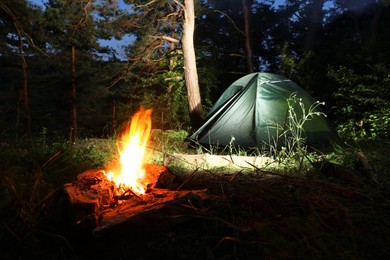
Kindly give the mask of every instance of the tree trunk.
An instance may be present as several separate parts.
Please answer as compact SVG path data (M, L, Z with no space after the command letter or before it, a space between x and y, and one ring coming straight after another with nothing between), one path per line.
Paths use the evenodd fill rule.
M71 57L72 55L71 62L72 77L71 106L71 117L69 133L69 138L70 144L71 146L73 142L77 140L77 116L76 95L76 81L75 54L75 46L73 45L71 49Z
M193 39L195 24L195 19L194 4L193 0L185 0L184 3L185 10L184 11L183 34L182 41L182 47L184 59L184 70L185 82L187 90L189 110L189 113L191 122L191 126L196 130L201 125L204 119L204 114L201 102L200 90L199 88L197 71L196 60L195 52L193 43Z
M172 30L171 35L172 39L176 39L175 30L176 25L176 21L174 16L172 16L171 21L171 26ZM175 42L173 41L169 41L170 49L170 50L172 53L175 49ZM169 64L169 69L172 70L174 65L174 61L173 58L171 58ZM173 12L176 12L176 10L173 10Z
M245 36L246 55L248 72L250 73L254 72L253 59L253 55L251 39L251 8L252 2L251 0L249 4L247 0L242 0L243 11L244 15Z
M112 105L112 131L113 129L112 134L116 128L116 101L114 98Z
M380 2L373 1L373 16L371 24L372 37L376 42L378 29L380 19L382 15L382 12L383 4Z
M313 49L314 45L315 39L321 26L324 14L323 11L324 0L315 0L313 4L312 11L310 17L310 21L307 34L305 40L303 48L304 52L307 52Z
M27 135L30 140L31 136L31 119L29 106L28 89L27 69L27 65L25 60L24 58L22 37L19 34L19 51L21 59L22 74L23 82L22 97L24 108L24 114L26 121L26 127Z
M171 21L171 26L172 30L171 37L172 39L176 39L175 30L176 25L176 21L174 16L172 16ZM175 64L173 57L171 56L169 63L169 69L171 72L174 68L174 64ZM170 49L171 55L175 49L175 41L169 41ZM174 84L172 81L169 81L168 86L168 93L170 93L172 91ZM174 13L177 10L173 10Z

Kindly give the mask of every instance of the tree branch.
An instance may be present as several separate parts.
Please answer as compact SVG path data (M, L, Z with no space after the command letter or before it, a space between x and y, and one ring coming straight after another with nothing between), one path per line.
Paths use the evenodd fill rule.
M172 37L163 35L161 36L152 36L150 37L155 38L162 39L162 40L174 43L179 43L180 41Z
M218 10L214 10L214 12L219 13L227 17L232 24L235 29L240 33L245 36L245 33L237 27L237 26L232 18L226 13Z
M134 6L134 9L138 8L142 8L147 7L152 4L156 2L156 0L153 0L145 4L141 5L141 4Z
M187 12L185 7L182 3L177 0L173 0L173 2L180 6L184 12L184 16L186 19L187 15Z
M185 6L180 2L177 0L173 0L176 4L180 6L183 10L185 10Z

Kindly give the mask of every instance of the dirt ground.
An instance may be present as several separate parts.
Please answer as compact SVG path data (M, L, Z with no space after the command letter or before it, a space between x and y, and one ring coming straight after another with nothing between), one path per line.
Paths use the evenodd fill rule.
M182 189L194 190L207 188L208 199L188 201L156 212L158 223L146 222L141 220L128 226L99 236L93 235L90 229L74 225L58 225L51 235L43 234L39 246L45 248L46 255L60 259L242 259L297 258L301 259L324 258L350 259L355 258L383 259L390 254L390 196L385 197L380 187L375 187L367 183L360 185L352 185L336 179L290 177L259 173L253 174L218 174L207 172L198 172ZM42 248L36 257L42 257Z
M221 158L221 163L228 163L217 169L207 165L197 166L200 161L215 162L214 158L194 158L192 170L184 171L179 167L167 167L177 178L175 187L184 190L198 190L207 189L205 199L190 199L150 213L147 218L141 217L130 223L100 234L93 232L93 224L87 222L79 223L74 221L67 206L65 193L61 189L39 208L31 208L32 212L40 212L32 220L23 210L18 211L23 222L19 221L12 222L6 210L1 210L2 218L8 218L9 222L3 222L0 237L1 259L278 259L282 258L305 259L386 259L390 254L390 192L388 174L377 170L379 182L373 183L359 177L326 175L316 172L295 175L263 171L255 168L258 161L251 161L252 168L247 171L242 169L247 165L242 165L237 169L231 168L232 159L238 165L236 158ZM374 162L385 170L384 160L378 160ZM246 164L250 158L245 158L241 163ZM22 209L27 205L18 205Z

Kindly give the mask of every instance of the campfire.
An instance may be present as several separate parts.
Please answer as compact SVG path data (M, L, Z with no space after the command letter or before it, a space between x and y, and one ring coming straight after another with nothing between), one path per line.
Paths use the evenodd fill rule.
M107 173L107 178L115 183L117 188L116 191L121 192L130 191L136 194L145 194L149 184L150 185L157 180L147 175L144 168L144 163L146 149L151 131L151 115L152 111L151 109L145 110L142 107L133 115L130 126L125 130L117 144L120 156L120 168L118 172L111 170Z
M145 109L141 107L133 116L130 123L123 132L117 143L119 155L118 165L104 169L94 169L83 172L77 176L77 181L65 185L65 190L71 205L71 214L73 222L80 226L91 228L94 233L116 229L122 229L124 225L130 225L136 220L138 226L140 219L147 219L148 225L152 222L159 221L163 215L158 212L169 206L190 203L190 200L202 200L206 198L206 190L175 190L180 186L175 175L170 172L168 168L162 165L146 164L147 149L152 127L151 109Z

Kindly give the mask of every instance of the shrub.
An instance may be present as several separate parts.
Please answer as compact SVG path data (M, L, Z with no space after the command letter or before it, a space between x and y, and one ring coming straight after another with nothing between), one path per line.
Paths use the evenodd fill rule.
M334 68L330 68L328 75L338 83L339 87L335 95L336 101L333 112L337 117L338 131L341 137L348 141L352 141L356 142L368 140L373 140L385 138L389 138L390 128L390 112L388 108L390 107L390 94L388 90L390 89L390 71L384 67L378 66L370 67L371 71L367 71L367 74L361 74L351 69L344 67Z

